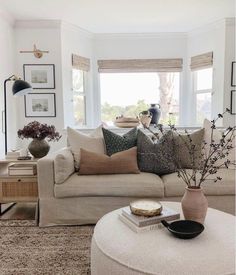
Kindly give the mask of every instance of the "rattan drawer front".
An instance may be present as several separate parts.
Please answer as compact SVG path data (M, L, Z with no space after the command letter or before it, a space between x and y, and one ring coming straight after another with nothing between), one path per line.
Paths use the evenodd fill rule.
M20 179L10 180L5 180L7 181L2 180L2 198L11 198L30 197L37 197L38 195L38 190L37 183L35 180L31 179L26 179L18 178Z

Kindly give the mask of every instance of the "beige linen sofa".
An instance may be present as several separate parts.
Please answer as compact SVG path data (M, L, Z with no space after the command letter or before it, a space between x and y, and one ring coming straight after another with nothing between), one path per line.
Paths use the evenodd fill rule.
M64 182L56 183L55 179L59 174L55 167L55 160L58 155L73 158L69 149L64 149L59 152L54 153L43 158L38 161L38 176L39 198L39 226L67 225L71 225L94 224L105 214L115 209L128 205L130 201L140 198L150 198L157 199L161 201L180 201L185 191L185 183L178 177L176 173L168 174L161 177L155 174L150 173L130 174L100 175L79 175L73 171L73 167L68 169L72 172ZM217 183L209 182L204 184L203 188L208 200L209 206L232 214L235 214L235 170L231 169L220 169L219 175L223 179ZM72 164L66 166L74 165Z

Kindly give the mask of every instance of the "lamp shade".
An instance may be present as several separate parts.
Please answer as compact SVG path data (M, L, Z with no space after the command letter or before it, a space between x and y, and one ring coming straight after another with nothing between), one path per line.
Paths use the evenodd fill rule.
M13 95L20 96L21 96L28 93L32 92L33 90L31 86L28 82L18 79L17 81L16 79L12 87L12 89Z

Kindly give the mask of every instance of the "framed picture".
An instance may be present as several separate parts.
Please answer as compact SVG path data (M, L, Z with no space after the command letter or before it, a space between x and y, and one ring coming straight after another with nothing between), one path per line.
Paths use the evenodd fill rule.
M55 65L53 64L24 64L23 66L24 80L31 84L32 88L37 89L55 89Z
M232 115L236 115L236 90L232 90L231 93L231 97L230 108L230 112Z
M25 101L25 117L55 117L56 115L56 110L55 93L29 93L24 96Z
M236 61L234 61L233 63L232 61L231 76L231 85L232 87L236 87L236 75L235 77L236 71Z

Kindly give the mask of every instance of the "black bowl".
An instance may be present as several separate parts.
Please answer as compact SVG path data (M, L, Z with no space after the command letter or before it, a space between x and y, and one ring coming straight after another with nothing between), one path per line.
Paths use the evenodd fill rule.
M162 224L175 236L182 239L189 239L193 238L197 236L204 230L204 226L200 223L195 221L189 220L183 220L175 221L171 223L167 223L165 220L161 220Z

